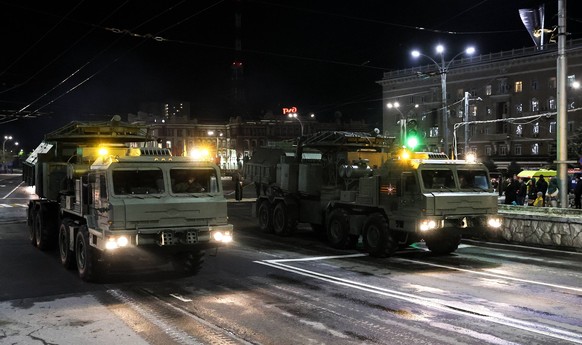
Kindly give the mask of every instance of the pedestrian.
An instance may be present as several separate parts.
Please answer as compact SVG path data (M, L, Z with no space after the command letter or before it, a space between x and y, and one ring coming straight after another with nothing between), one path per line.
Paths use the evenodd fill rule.
M542 207L544 206L544 202L543 193L541 192L537 192L537 196L533 203L533 206L536 207Z
M516 200L518 188L519 188L517 182L513 177L509 177L506 181L506 186L504 191L505 195L505 204L510 205L512 205L517 204Z
M576 184L574 188L574 200L575 208L577 209L581 209L582 207L582 203L581 199L582 195L582 181L579 175L575 177Z
M242 184L242 178L240 172L241 171L236 170L233 175L233 181L235 189L235 200L238 201L242 200L242 191L243 193Z
M559 191L557 178L553 177L550 180L547 190L547 194L546 192L548 203L547 201L547 206L556 207L558 206Z
M536 189L538 192L542 192L544 198L545 198L547 189L548 187L548 183L545 181L544 176L545 175L540 175L538 180L536 183Z
M517 190L516 201L517 205L524 205L525 202L527 202L527 186L520 176L517 179Z
M527 183L527 192L528 204L529 206L533 206L533 204L536 198L537 198L536 179L532 177Z

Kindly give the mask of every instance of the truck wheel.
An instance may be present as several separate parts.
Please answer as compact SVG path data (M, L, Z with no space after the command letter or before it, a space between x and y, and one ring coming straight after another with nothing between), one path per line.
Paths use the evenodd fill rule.
M456 251L461 241L461 235L456 231L446 231L452 229L440 229L441 231L433 234L425 238L425 242L427 246L430 251L436 254L442 255L449 254Z
M283 236L288 236L292 234L297 226L297 222L296 218L292 213L289 207L288 207L282 202L278 202L273 211L273 230L276 235Z
M181 274L194 275L198 273L202 267L205 260L205 251L200 251L198 252L187 252L176 254L172 259L172 264L175 270L176 271Z
M54 245L53 237L51 233L51 223L48 218L42 210L42 208L35 211L34 224L33 223L35 244L38 249L42 250L46 250L51 249Z
M100 268L95 249L90 246L89 241L89 233L86 225L82 225L77 233L75 241L75 259L79 276L85 281L97 281L100 277Z
M350 235L349 216L345 210L341 209L335 209L330 214L327 223L327 239L331 246L338 249L345 249L354 248L357 243L358 237L356 236Z
M269 202L265 200L264 200L260 203L258 211L259 225L260 229L264 232L270 233L273 232L273 228L272 223L273 221L271 208Z
M389 229L387 220L382 214L376 213L369 216L364 226L363 238L364 250L372 256L375 257L384 257L392 255L398 249L398 243L394 239Z
M72 223L71 219L66 218L61 221L59 229L58 241L61 264L67 269L73 268L75 261L74 255L73 248L70 248L69 233L69 227Z

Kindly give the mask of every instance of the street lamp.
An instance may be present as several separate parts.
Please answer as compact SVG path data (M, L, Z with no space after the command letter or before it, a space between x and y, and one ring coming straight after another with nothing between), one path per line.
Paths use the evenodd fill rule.
M441 79L441 85L442 119L443 130L444 152L448 156L449 152L448 125L448 118L446 94L446 75L451 64L457 57L463 54L472 55L475 51L475 47L469 47L456 55L445 64L444 53L445 50L443 45L439 45L436 47L436 51L440 56L440 64L431 57L422 53L417 50L412 51L411 55L415 58L422 56L427 58L437 66Z
M401 145L404 146L406 145L406 120L404 115L400 110L399 108L400 106L399 102L391 102L386 104L388 109L393 109L397 110L400 115L400 119L398 122L400 125L400 129Z
M297 113L289 113L288 116L289 118L293 118L299 121L301 130L301 135L303 138L304 133L304 129L303 124ZM315 116L313 113L311 117L313 117Z

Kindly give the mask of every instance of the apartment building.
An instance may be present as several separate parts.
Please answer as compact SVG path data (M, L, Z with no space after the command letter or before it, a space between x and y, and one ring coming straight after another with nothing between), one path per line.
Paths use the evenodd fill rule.
M450 156L456 153L461 159L466 151L474 152L481 161L492 160L501 170L513 161L524 168L529 167L533 168L551 164L556 160L557 60L557 44L549 44L542 51L534 47L518 49L489 54L458 58L438 65L436 57L432 64L383 73L383 79L377 82L382 86L384 104L383 115L384 133L398 138L405 122L416 119L423 149L434 152L447 152ZM567 66L567 132L569 138L582 124L582 89L576 88L578 81L582 81L582 40L569 40L566 46ZM443 69L445 73L446 107L443 101L442 86ZM569 159L578 161L579 157L569 151ZM443 119L443 109L446 109L447 118Z

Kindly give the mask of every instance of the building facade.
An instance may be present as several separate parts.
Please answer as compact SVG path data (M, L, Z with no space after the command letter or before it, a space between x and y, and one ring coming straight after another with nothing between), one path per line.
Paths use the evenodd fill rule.
M446 81L446 121L443 116L442 76L437 64L387 72L378 83L382 86L384 104L383 123L385 134L399 137L405 123L416 120L423 149L434 152L448 152L451 157L456 153L461 159L466 151L474 152L481 161L492 161L502 170L513 161L525 169L550 165L556 160L557 60L557 44L545 46L544 50L539 50L534 47L457 59L444 64ZM582 124L582 90L576 88L576 82L582 75L582 40L570 40L566 44L567 67L567 107L568 111L567 130L569 138ZM444 137L445 122L448 126L448 137ZM386 107L398 103L399 107ZM579 160L570 154L569 159Z
M339 131L368 132L373 129L365 121L319 122L316 117L296 118L290 118L286 115L267 116L259 120L245 120L239 116L231 118L228 122L200 122L183 113L175 116L166 116L165 113L156 114L141 111L136 115L131 113L128 117L128 123L139 121L151 125L154 137L158 139L158 146L171 149L172 154L178 156L191 154L195 151L203 149L207 151L209 155L216 158L216 162L223 168L228 170L236 168L240 160L244 160L245 157L251 157L255 149L277 142L288 140L295 140L303 134L307 135L322 131ZM188 104L184 104L183 108L189 108ZM166 109L164 105L159 109Z

